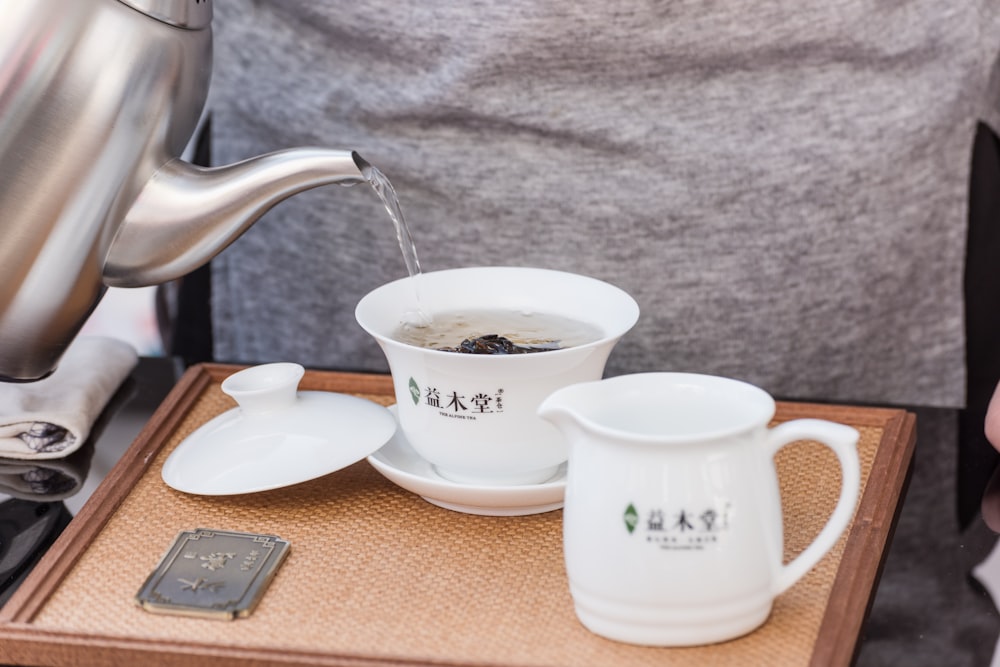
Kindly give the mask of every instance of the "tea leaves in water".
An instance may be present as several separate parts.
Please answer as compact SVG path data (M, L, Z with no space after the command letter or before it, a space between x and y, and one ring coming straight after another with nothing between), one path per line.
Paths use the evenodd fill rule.
M435 313L430 324L403 323L392 336L399 342L425 348L459 353L500 355L550 351L581 345L598 340L602 334L599 327L563 316L532 312L505 310L472 310L457 312Z

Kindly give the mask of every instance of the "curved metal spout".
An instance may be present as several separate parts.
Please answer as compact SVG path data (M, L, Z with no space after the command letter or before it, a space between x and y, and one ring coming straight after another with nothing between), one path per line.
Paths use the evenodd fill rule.
M223 167L204 168L176 159L166 162L149 180L130 209L110 248L103 271L105 284L118 287L138 287L162 283L183 276L204 264L235 240L269 209L291 195L325 184L338 183L348 185L366 181L370 165L355 152L318 148L298 148L268 154Z

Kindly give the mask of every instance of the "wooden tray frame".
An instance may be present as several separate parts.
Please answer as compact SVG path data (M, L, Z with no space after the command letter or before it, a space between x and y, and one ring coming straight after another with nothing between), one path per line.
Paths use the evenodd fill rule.
M146 641L139 644L109 637L72 635L34 629L31 621L58 587L137 482L207 386L230 375L241 367L221 364L200 364L188 370L89 500L5 606L0 609L0 661L11 664L138 664L142 660L155 659L158 665L210 664L214 666L270 664L333 665L412 665L425 663L374 660L303 653L271 652L259 649L235 650L231 647L215 651L202 646L186 647L175 642ZM858 426L874 426L882 429L881 440L844 550L810 662L814 666L851 665L881 571L909 477L915 442L915 415L898 409L778 402L778 417L782 420L804 417L822 418ZM392 396L392 386L389 376L308 371L304 383L312 388L349 393Z

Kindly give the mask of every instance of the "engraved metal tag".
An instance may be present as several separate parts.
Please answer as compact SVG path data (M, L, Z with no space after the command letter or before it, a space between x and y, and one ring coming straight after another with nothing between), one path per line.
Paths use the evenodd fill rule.
M136 603L151 612L229 619L250 615L290 548L289 542L272 535L216 530L198 529L180 533L157 567L150 575L136 596Z

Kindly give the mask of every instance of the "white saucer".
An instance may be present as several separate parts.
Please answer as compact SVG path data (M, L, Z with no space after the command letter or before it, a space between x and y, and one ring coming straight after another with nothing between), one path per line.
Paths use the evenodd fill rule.
M290 406L254 413L241 407L234 408L205 423L178 445L163 464L161 476L165 483L179 491L201 495L229 495L258 492L293 485L326 475L361 460L383 445L396 430L396 420L384 407L368 400L348 395L319 391L301 391Z
M414 451L407 441L401 429L397 429L395 435L382 447L367 458L370 464L384 476L401 487L418 495L430 503L443 508L463 513L490 516L517 516L544 513L562 508L566 483L566 463L562 464L556 474L549 481L538 484L513 486L464 484L445 479L436 472L431 464ZM390 406L389 410L395 416L395 406Z

